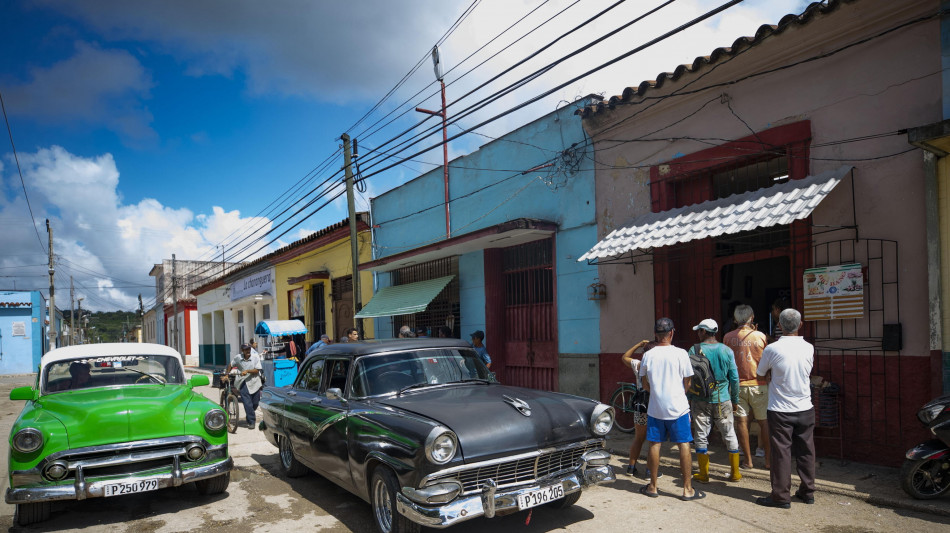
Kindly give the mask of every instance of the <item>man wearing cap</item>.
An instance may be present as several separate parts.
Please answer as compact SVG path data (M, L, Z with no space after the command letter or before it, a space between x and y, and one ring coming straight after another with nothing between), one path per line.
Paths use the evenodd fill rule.
M322 348L332 343L332 342L328 334L325 333L320 336L320 339L311 346L306 352L305 356L309 356L313 352Z
M689 444L692 440L690 428L690 410L686 394L693 371L686 351L672 345L674 326L670 318L660 318L655 323L656 346L643 354L639 371L644 389L650 391L650 401L647 412L647 439L650 443L648 455L649 483L640 488L640 493L652 498L658 497L657 480L661 443L668 441L678 444L683 488L682 500L687 501L705 498L705 492L691 488L691 452Z
M246 343L241 345L241 354L235 356L226 368L225 380L233 368L239 371L235 379L234 386L239 389L242 402L244 406L248 427L253 429L256 421L256 410L259 404L262 385L260 374L262 370L262 365L259 357L251 354L251 345Z
M739 471L739 446L734 427L733 413L738 401L739 383L733 350L717 341L718 323L714 320L708 317L692 328L701 342L691 347L689 353L693 357L701 352L709 361L716 384L709 399L705 399L690 395L690 408L692 415L693 429L699 472L692 478L703 483L709 483L708 435L714 422L726 443L731 469L729 481L738 482L742 477Z
M470 336L472 340L472 346L481 358L484 363L489 370L491 366L491 359L483 343L485 336L484 332L480 330L475 330Z

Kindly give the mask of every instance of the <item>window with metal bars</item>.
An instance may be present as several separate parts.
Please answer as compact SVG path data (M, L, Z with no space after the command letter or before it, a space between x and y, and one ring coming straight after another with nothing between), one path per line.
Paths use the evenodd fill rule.
M544 239L504 249L502 258L506 289L505 294L505 300L507 306L554 302L553 246L552 239Z
M325 288L323 283L317 283L310 286L311 295L310 300L312 307L310 315L311 324L310 322L308 329L312 334L314 341L319 340L321 335L327 333L326 326L326 313Z
M353 288L352 275L338 278L332 280L331 293L331 297L333 301L343 300L345 295L348 293L352 293Z
M458 256L452 256L401 268L392 272L393 286L402 285L448 276L454 276L451 282L437 295L423 312L407 315L393 316L393 336L397 337L401 326L408 326L414 330L423 329L428 336L437 337L442 326L449 328L451 337L460 338L460 301Z

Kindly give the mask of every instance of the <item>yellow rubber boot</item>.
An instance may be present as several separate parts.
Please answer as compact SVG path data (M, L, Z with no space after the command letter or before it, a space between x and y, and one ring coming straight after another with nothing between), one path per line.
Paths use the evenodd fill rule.
M697 457L699 472L692 476L693 480L703 483L709 483L709 458L708 453L697 453Z
M730 464L731 468L731 473L728 481L737 482L742 479L742 476L739 469L740 457L738 452L733 453L729 453Z

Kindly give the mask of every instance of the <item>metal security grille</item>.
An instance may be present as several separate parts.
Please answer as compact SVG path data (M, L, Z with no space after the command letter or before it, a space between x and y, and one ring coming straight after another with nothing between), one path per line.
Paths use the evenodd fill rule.
M399 329L404 325L414 329L423 328L427 335L436 337L441 326L448 327L453 338L460 338L460 290L458 257L452 256L401 268L392 272L393 286L429 280L447 276L455 276L452 280L429 304L425 311L408 315L393 316L393 337L398 336Z
M313 341L318 341L321 335L327 333L326 326L326 314L325 287L323 283L318 283L310 286L310 296L311 308L310 319L311 323L308 326L308 330L311 332Z
M789 160L786 156L765 152L749 158L744 158L730 162L726 165L717 165L689 175L681 177L672 182L672 193L675 200L675 207L682 207L769 187L789 180Z
M345 299L346 295L351 295L353 289L352 276L346 276L338 278L332 280L332 284L331 297L333 301L339 301Z

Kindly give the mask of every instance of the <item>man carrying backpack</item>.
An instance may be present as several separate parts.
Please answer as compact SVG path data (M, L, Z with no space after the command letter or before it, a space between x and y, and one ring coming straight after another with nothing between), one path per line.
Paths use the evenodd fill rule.
M694 374L688 394L690 401L693 434L699 468L699 472L693 475L694 480L704 483L709 483L708 435L714 422L725 440L729 456L731 471L729 481L738 482L742 477L739 471L739 446L734 427L733 412L738 402L739 385L738 374L732 349L717 341L718 324L712 318L706 318L693 328L701 342L691 347L689 353Z

